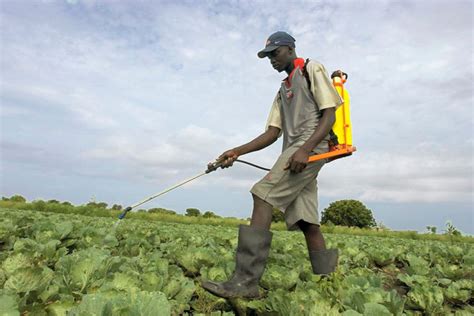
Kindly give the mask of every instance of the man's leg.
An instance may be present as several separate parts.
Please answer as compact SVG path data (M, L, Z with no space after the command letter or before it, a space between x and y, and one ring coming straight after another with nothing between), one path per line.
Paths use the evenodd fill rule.
M306 240L307 246L309 252L313 251L326 250L325 241L319 225L314 224L310 223L301 220L297 223L299 227L303 232Z
M271 225L272 217L272 211L273 207L271 205L254 194L252 194L254 205L250 226L257 228L265 229L269 230Z
M218 296L229 298L236 297L254 298L259 297L258 284L264 271L271 244L272 234L269 229L271 224L272 216L272 205L276 205L280 206L291 203L298 191L304 187L308 179L310 180L313 176L311 172L314 168L314 164L299 175L294 175L284 169L285 165L290 157L297 149L296 147L285 150L267 175L252 187L251 191L254 203L250 227L242 224L239 228L239 235L236 256L236 267L231 279L225 282L203 281L202 287Z
M319 225L314 224L310 223L301 220L297 222L298 227L302 230L305 236L306 241L311 264L314 273L326 275L331 273L335 271L337 265L338 257L338 249L326 249L325 241L321 231Z
M206 281L202 283L202 287L214 294L221 297L228 298L242 297L247 298L255 298L259 297L258 283L264 271L271 243L272 234L269 230L271 224L272 214L272 206L268 203L253 194L254 207L250 226L240 225L236 258L236 266L233 274L229 280L225 282Z

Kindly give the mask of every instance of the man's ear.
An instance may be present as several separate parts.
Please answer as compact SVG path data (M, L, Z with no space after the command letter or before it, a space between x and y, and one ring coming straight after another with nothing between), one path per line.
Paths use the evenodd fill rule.
M296 56L295 48L288 46L288 51L289 55L293 57L294 56Z

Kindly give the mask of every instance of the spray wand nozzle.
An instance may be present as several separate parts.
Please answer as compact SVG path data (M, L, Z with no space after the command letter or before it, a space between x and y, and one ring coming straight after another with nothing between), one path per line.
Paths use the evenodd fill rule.
M207 174L212 172L216 170L220 167L222 166L223 160L217 160L217 161L213 163L209 163L207 167L209 168L204 172Z

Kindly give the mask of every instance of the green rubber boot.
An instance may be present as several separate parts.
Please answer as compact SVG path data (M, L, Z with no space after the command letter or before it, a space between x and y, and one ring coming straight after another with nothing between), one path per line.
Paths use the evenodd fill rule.
M202 287L215 295L225 298L259 298L258 284L264 271L271 244L272 234L269 230L262 229L240 224L239 229L238 245L236 255L236 265L234 273L228 281L222 282L206 281L202 283Z
M309 254L313 272L314 274L327 275L335 271L337 265L338 259L338 249L328 249L326 250L314 251L310 251Z

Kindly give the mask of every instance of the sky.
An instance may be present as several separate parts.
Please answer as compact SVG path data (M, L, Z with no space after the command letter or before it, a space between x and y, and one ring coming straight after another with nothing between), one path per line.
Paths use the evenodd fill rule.
M318 176L319 213L332 202L345 199L358 199L371 210L377 222L392 229L426 231L426 226L436 226L442 233L448 220L464 233L474 234L473 155L473 9L470 1L175 1L102 1L88 0L24 1L2 0L0 4L0 196L20 194L29 199L55 199L80 205L95 200L113 204L130 205L204 171L207 164L226 150L244 144L263 132L273 99L285 74L274 71L268 60L256 58L268 36L275 31L287 31L295 37L297 55L321 62L329 72L340 68L350 75L345 88L350 92L355 155L325 165ZM233 167L206 175L143 206L168 208L183 214L190 206L222 216L248 218L252 210L251 188L266 172L236 163ZM270 168L281 151L281 140L269 147L241 158Z

